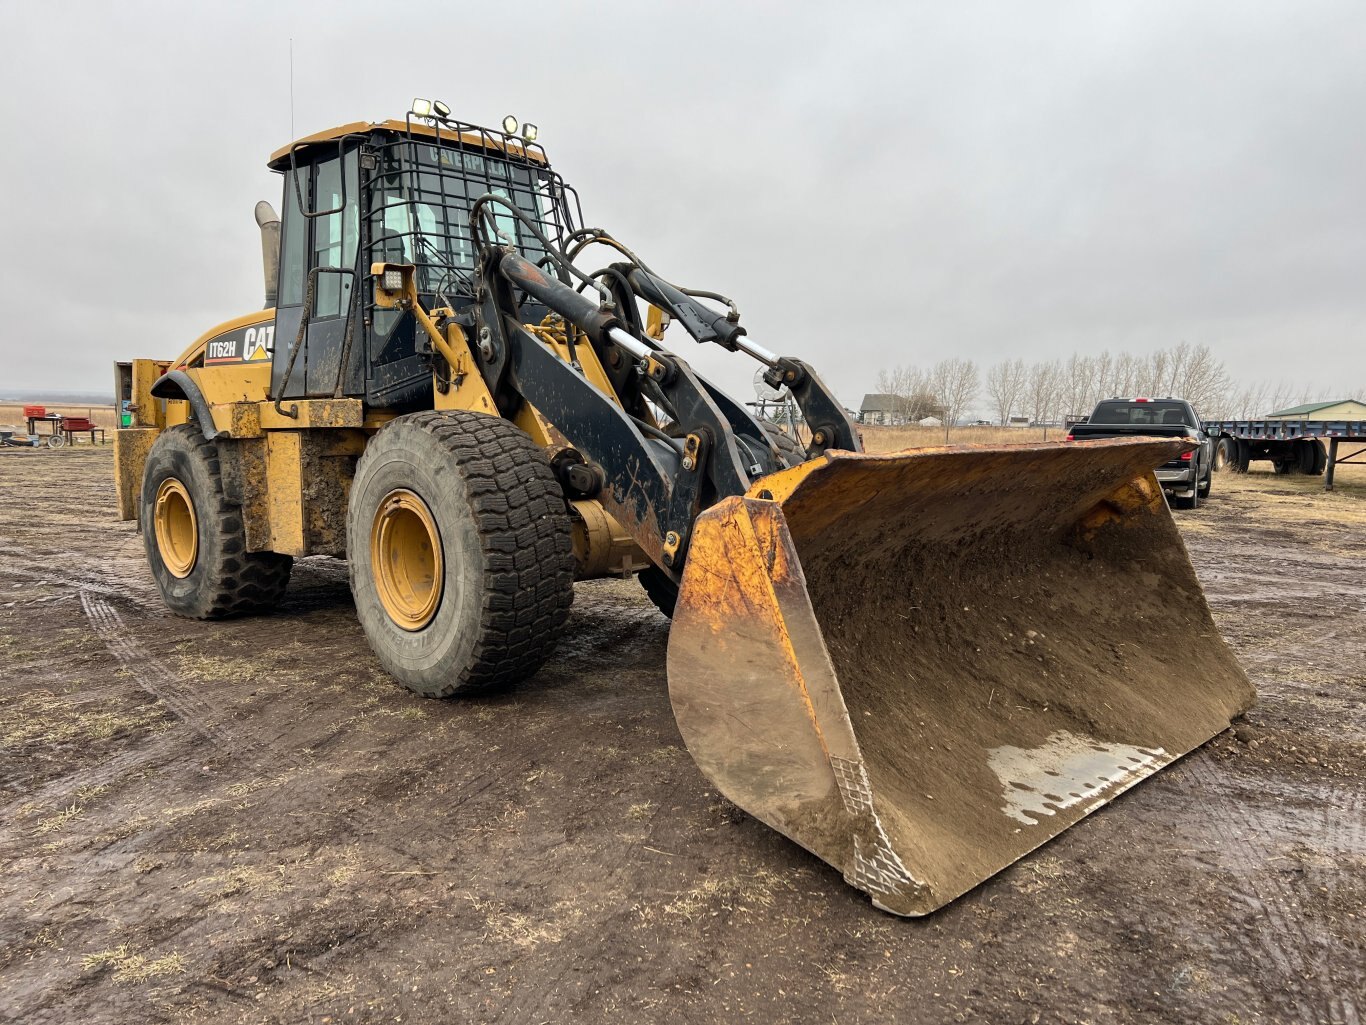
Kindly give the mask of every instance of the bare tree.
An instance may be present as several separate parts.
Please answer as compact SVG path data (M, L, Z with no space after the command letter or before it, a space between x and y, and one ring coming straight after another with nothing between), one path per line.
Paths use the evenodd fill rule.
M1184 342L1176 348L1179 354L1174 361L1179 366L1173 394L1185 398L1199 410L1211 410L1222 407L1228 387L1228 376L1221 361L1217 360L1208 345L1203 344L1191 346Z
M1032 421L1037 424L1047 424L1054 418L1061 388L1063 369L1058 360L1035 363L1030 367L1026 391L1027 401ZM1047 437L1047 429L1045 425L1045 440Z
M1010 417L1019 407L1019 402L1023 399L1028 379L1028 371L1023 360L1018 358L993 365L986 376L986 384L987 392L995 408L998 422L1002 426L1006 426Z
M1087 403L1088 410L1094 407L1096 403L1102 399L1115 394L1113 378L1114 374L1114 361L1107 349L1092 358L1091 375L1092 387Z
M1144 362L1141 357L1125 352L1116 357L1113 385L1108 395L1131 397L1142 394L1145 375Z
M1148 366L1141 393L1149 396L1165 394L1170 387L1168 383L1170 372L1170 353L1164 349L1159 349L1149 355Z
M894 422L913 423L931 414L937 406L925 372L912 366L898 366L893 368L880 370L877 376L876 385L879 393L890 397L892 408L890 412Z
M947 442L949 430L976 396L979 384L977 367L974 361L959 357L953 357L936 362L930 373L932 388L944 410L945 438Z
M1265 397L1266 408L1260 415L1264 415L1285 408L1294 404L1294 386L1285 381L1278 381L1273 389L1269 390Z
M1063 360L1043 361L1028 365L1018 358L991 366L984 381L997 421L1004 424L1014 412L1027 412L1036 424L1088 413L1100 399L1115 396L1177 396L1187 399L1209 419L1255 419L1296 404L1336 399L1345 395L1366 398L1366 388L1353 391L1280 380L1255 382L1235 381L1209 344L1183 342L1143 354L1125 352L1075 353ZM878 388L885 393L901 396L899 416L908 423L930 416L942 417L947 428L964 415L978 393L977 366L966 358L940 360L928 373L908 367L878 373Z
M1061 396L1065 407L1063 413L1070 415L1087 414L1095 405L1094 399L1095 389L1093 383L1094 363L1090 356L1083 356L1073 353L1064 365L1061 381Z

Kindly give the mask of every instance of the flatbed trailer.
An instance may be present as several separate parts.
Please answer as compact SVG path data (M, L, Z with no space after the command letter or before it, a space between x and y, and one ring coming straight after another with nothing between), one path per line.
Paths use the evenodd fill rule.
M1270 460L1278 473L1298 473L1321 474L1325 475L1325 490L1333 490L1335 467L1340 464L1366 463L1366 447L1339 457L1339 442L1366 444L1366 420L1293 420L1265 419L1249 420L1207 421L1203 426L1215 445L1215 468L1227 467L1245 473L1251 460Z

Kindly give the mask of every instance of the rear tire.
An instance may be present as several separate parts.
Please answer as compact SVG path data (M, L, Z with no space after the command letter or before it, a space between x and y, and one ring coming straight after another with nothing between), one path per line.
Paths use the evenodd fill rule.
M224 496L217 446L205 438L197 425L183 424L165 430L152 446L144 468L139 523L151 572L167 606L179 615L202 620L264 611L276 606L287 588L293 558L272 552L248 552L241 508L229 503Z
M788 468L798 465L807 459L806 451L794 437L782 430L781 426L774 422L762 419L760 423L768 437L772 447L776 450L779 460L779 469Z
M1321 452L1321 445L1316 439L1299 439L1296 444L1298 459L1298 471L1305 475L1314 475L1319 464ZM1324 461L1326 464L1326 456L1323 456Z
M546 662L560 636L573 599L574 562L570 520L565 499L545 454L529 436L502 418L463 411L427 411L395 418L372 438L359 462L349 498L347 539L351 584L359 619L372 648L387 671L410 690L433 698L503 689L532 675Z
M1232 439L1235 446L1235 452L1231 466L1233 471L1239 473L1247 473L1250 465L1251 447L1249 442L1243 439Z
M1324 443L1315 437L1303 437L1298 441L1299 453L1299 472L1311 476L1316 476L1324 471L1328 465L1328 452L1324 447Z

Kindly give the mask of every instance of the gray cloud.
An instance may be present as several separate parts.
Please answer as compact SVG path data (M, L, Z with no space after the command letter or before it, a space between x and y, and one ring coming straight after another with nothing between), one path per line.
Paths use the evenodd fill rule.
M611 229L674 279L734 294L756 340L810 360L850 403L884 366L962 354L986 363L1017 355L1032 359L1102 348L1146 351L1184 340L1209 343L1237 376L1349 389L1366 385L1366 61L1366 6L1343 3L668 4L664 5L245 4L203 12L192 5L8 5L0 98L10 138L3 171L8 233L0 274L7 315L0 341L0 388L105 388L115 358L174 355L212 324L260 305L260 276L252 204L263 196L279 204L280 180L263 169L267 154L290 139L288 39L295 38L295 133L400 114L414 95L437 95L468 119L494 124L509 110L536 122L559 170L580 189L588 222ZM681 350L746 398L751 370L738 356Z

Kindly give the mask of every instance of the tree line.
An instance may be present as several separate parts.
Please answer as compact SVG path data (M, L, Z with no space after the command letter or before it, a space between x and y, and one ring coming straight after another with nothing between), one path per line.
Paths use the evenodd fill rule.
M957 357L940 360L930 367L898 366L878 371L875 388L892 404L888 412L894 421L913 424L930 416L955 425L984 401L995 422L1005 427L1011 417L1027 417L1032 424L1062 424L1067 418L1089 414L1099 400L1119 396L1173 396L1189 400L1205 419L1251 419L1296 404L1345 398L1366 398L1366 393L1314 391L1283 381L1242 384L1234 381L1221 360L1217 359L1208 345L1183 343L1146 354L1104 352L1031 362L1018 358L991 365L983 375L974 360Z

